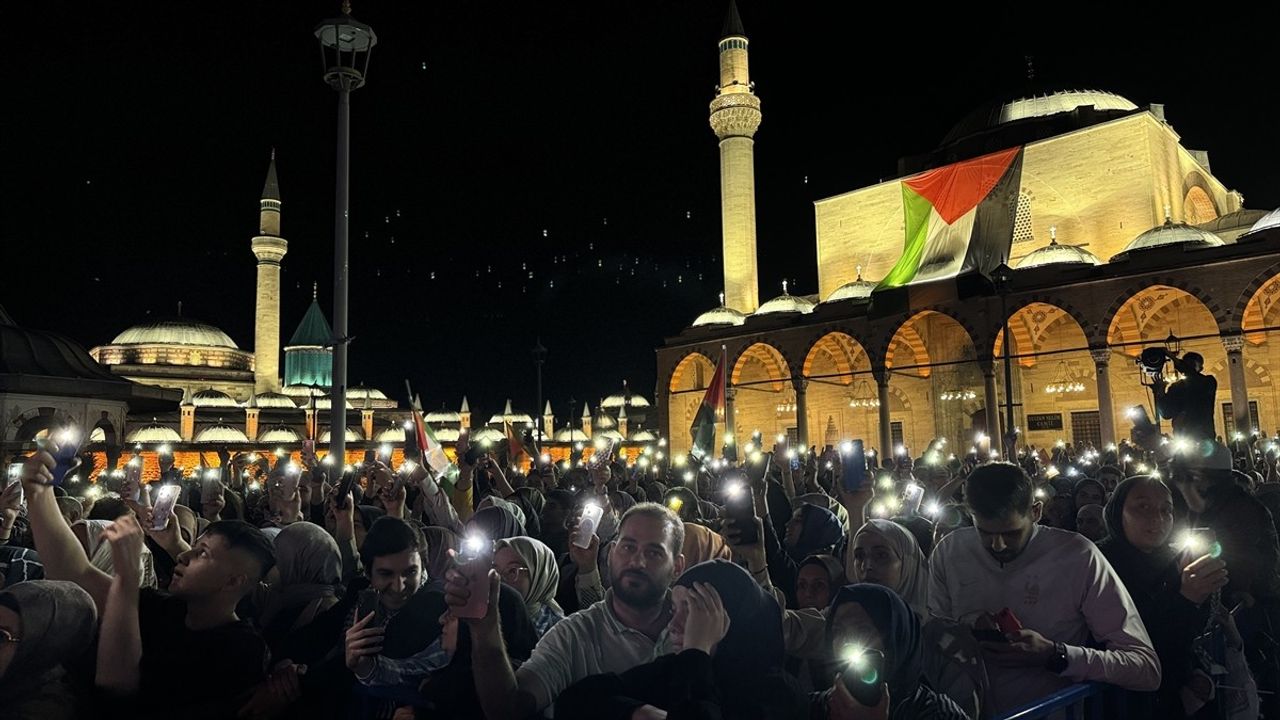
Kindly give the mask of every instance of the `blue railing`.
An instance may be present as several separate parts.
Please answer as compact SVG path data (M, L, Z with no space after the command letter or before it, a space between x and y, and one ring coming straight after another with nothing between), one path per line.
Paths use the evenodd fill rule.
M1114 712L1121 703L1120 695L1113 686L1100 683L1083 683L1071 686L1055 693L1001 715L999 720L1037 720L1043 718L1064 718L1068 720L1099 720L1106 718L1118 719L1123 716Z

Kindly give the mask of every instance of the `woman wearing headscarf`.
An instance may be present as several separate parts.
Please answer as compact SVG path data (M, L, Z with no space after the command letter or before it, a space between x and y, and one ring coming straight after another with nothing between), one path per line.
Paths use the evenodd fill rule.
M703 526L690 523L685 525L685 532L682 552L685 558L686 567L690 567L709 560L718 559L731 560L732 556L731 550L721 535Z
M1197 679L1193 641L1205 628L1209 613L1208 599L1215 577L1225 577L1225 564L1217 558L1197 559L1197 574L1183 569L1192 562L1169 544L1174 518L1172 493L1160 480L1147 476L1134 476L1120 482L1103 512L1109 536L1097 545L1129 591L1152 641L1161 664L1161 684L1155 695L1152 717L1185 717L1181 689L1198 685L1207 690L1207 677Z
M475 513L467 522L465 527L468 535L476 533L494 541L502 539L525 535L524 528L513 515L507 509L494 505L490 505L479 509Z
M687 523L698 522L703 519L700 503L697 494L685 487L674 487L669 489L664 497L663 502L679 516L681 520Z
M1072 496L1076 509L1092 504L1101 506L1105 505L1107 498L1106 489L1102 482L1093 478L1083 477L1075 483L1072 490Z
M797 609L817 608L822 610L828 606L835 592L846 584L846 574L842 563L834 556L823 554L809 556L799 566L796 585Z
M532 537L540 537L542 533L541 528L540 515L545 504L545 500L541 492L537 488L529 486L516 489L515 493L509 498L510 502L519 507L523 514L522 523L527 534Z
M17 720L59 720L79 717L75 697L63 681L63 665L79 658L88 650L97 630L97 614L94 602L87 592L72 582L45 580L33 580L16 584L0 592L0 715Z
M785 595L788 607L797 608L797 599L795 594L799 563L809 556L817 554L832 554L836 546L844 537L838 520L834 514L824 508L806 503L799 503L786 523L782 541L775 535L771 509L769 518L762 520L763 542L769 577L772 584Z
M522 528L526 527L526 517L522 508L516 503L498 497L494 495L488 495L480 500L478 505L477 510L492 506L496 506L505 510L513 516Z
M921 632L919 618L895 592L880 585L862 583L847 586L838 591L827 612L827 638L832 658L843 658L849 646L883 652L883 686L888 705L887 717L893 720L967 720L968 716L949 698L928 688L922 680ZM861 707L844 686L842 678L837 673L831 688L813 696L814 716L826 718L830 710L843 708L847 712L836 717L859 717L857 709Z
M855 534L852 547L846 558L846 566L850 579L859 583L871 583L892 589L921 618L927 617L927 598L929 579L927 563L913 535L897 523L882 519L871 519Z
M674 652L620 674L605 674L588 677L564 691L556 700L555 715L559 720L582 718L620 720L631 718L636 710L647 705L675 718L803 718L806 702L782 670L784 652L780 611L774 598L757 585L746 571L727 560L713 560L690 568L676 580L672 593L673 615L668 628Z
M518 536L497 541L495 545L494 566L498 571L503 582L519 591L524 599L526 608L539 638L566 615L555 599L559 584L560 574L555 555L547 545L532 537Z
M265 587L259 599L258 627L274 658L289 658L303 665L313 659L299 656L289 639L297 633L305 632L308 625L320 614L338 602L341 585L342 563L337 542L322 528L309 522L296 522L282 529L274 543L279 580Z
M422 528L422 532L427 543L427 580L426 585L428 589L434 589L443 591L445 573L452 564L452 558L448 555L449 550L457 551L459 547L459 538L455 533L447 528L436 526L427 526Z

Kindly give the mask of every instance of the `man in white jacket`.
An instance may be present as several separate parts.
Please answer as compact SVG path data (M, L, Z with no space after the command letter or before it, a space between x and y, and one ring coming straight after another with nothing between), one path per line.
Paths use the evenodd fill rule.
M933 550L928 604L930 615L990 629L995 615L1008 608L1024 629L1003 633L1004 640L981 642L991 684L985 706L991 713L1000 714L1078 682L1102 681L1135 691L1153 691L1160 685L1160 664L1132 598L1108 562L1090 541L1075 533L1037 525L1043 506L1034 500L1032 482L1018 466L1006 463L992 463L976 468L965 483L965 497L975 525L952 532Z

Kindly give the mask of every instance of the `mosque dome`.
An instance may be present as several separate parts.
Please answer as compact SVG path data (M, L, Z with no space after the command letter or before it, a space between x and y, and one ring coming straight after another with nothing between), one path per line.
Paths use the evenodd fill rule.
M460 430L452 428L438 428L433 430L437 441L441 443L447 443L456 442L460 436Z
M651 406L650 402L642 396L628 392L611 395L605 398L601 403L601 407L611 409L624 407L633 408L647 408Z
M348 426L345 432L345 442L360 442L364 440L363 434L359 428ZM321 435L317 443L323 445L329 443L331 439L331 433L327 428Z
M1100 265L1101 261L1092 253L1079 246L1058 243L1055 235L1051 237L1050 244L1036 249L1021 259L1017 264L1017 268L1022 269L1032 268L1050 265Z
M568 427L557 430L552 439L556 442L589 442L590 438L578 428L573 428Z
M1255 233L1264 230L1280 227L1280 208L1279 208L1268 213L1254 223L1250 228L1247 234Z
M204 428L194 436L194 443L249 443L247 436L239 429L220 423Z
M1224 245L1223 240L1214 233L1182 223L1176 223L1168 218L1165 223L1140 234L1112 259L1121 259L1127 256L1131 251L1144 250L1152 248L1179 245L1191 247L1212 247Z
M693 327L720 325L738 326L744 324L746 316L738 311L722 305L699 315L692 323Z
M209 346L239 349L233 340L222 330L212 325L187 318L177 318L157 321L136 325L127 329L115 337L111 344L115 345L130 344L155 344Z
M225 393L212 388L208 388L194 394L191 398L191 404L199 408L236 408L240 406L232 397Z
M1120 95L1100 90L1060 90L1054 92L987 103L972 111L951 129L943 141L943 145L1007 124L1034 118L1042 118L1069 112L1085 107L1092 107L1095 112L1127 113L1137 109L1137 105Z
M403 425L395 425L377 432L375 436L375 441L379 443L401 443L406 441L406 430Z
M638 431L631 433L630 442L654 442L659 438L650 431L648 430L638 430Z
M347 389L347 395L348 399L356 400L357 399L362 400L366 398L377 400L388 400L387 396L381 391L375 388L355 387Z
M478 444L502 442L507 438L501 430L490 427L483 427L472 432L470 436L470 442L473 444Z
M251 407L271 409L298 409L298 405L293 398L286 394L273 392L264 392L253 396ZM251 405L246 404L247 407Z
M594 424L597 429L602 428L612 428L616 427L616 422L613 418L606 414L601 414L601 416L596 419Z
M291 428L286 426L276 426L261 433L258 439L261 442L278 443L290 443L299 442L303 439L299 433Z
M323 396L317 396L315 400L315 409L330 409L332 404L332 399L327 395ZM354 408L349 399L345 403L345 409L350 410Z
M182 438L178 432L171 427L154 422L148 425L138 428L129 434L125 441L129 443L174 443L181 442Z
M855 280L842 285L832 292L824 302L829 303L838 302L846 300L868 300L877 284L863 279L860 265Z
M783 294L772 299L759 306L753 315L761 315L795 313L806 314L813 312L816 304L806 298L790 295L787 290L787 284L783 282Z
M609 429L600 432L596 434L595 438L602 438L608 440L612 440L616 442L625 442L626 440L617 430Z
M439 410L425 414L425 422L430 423L460 423L462 419L461 413L453 411Z

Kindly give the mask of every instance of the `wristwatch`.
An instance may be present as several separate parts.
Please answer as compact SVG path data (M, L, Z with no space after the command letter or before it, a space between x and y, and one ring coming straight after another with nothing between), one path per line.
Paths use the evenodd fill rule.
M1046 670L1056 674L1060 674L1066 670L1068 666L1068 659L1066 645L1062 642L1055 642L1053 654L1044 666Z

